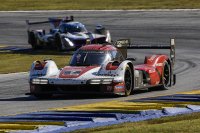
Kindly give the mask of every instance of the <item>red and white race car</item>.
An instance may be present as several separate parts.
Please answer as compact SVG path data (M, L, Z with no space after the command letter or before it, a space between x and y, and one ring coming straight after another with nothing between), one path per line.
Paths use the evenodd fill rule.
M54 61L50 60L38 61L34 61L31 67L29 79L30 87L30 94L40 98L53 96L51 95L56 94L83 93L102 93L122 95L129 96L133 90L138 89L154 87L161 86L159 87L166 88L175 85L176 77L174 73L173 73L175 57L175 44L173 38L170 45L160 45L156 46L148 45L131 45L129 39L123 39L118 41L114 44L92 44L83 46L74 53L68 66L63 67L62 69L58 69L58 68ZM162 54L157 55L153 55L145 57L144 64L136 64L134 58L127 58L127 49L170 49L170 56Z

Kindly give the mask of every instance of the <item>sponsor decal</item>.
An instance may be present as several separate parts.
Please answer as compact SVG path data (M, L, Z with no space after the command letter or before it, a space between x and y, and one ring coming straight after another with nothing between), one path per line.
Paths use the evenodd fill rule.
M119 86L115 86L115 89L123 89L125 87L121 85L122 86L117 85Z
M79 75L81 72L81 70L74 70L70 71L64 71L64 75Z
M59 75L59 78L76 78L89 71L92 69L96 68L97 67L99 66L95 66L81 67L72 67L68 66L64 68L63 68Z
M116 44L114 44L118 47L121 47L126 46L131 43L129 41L128 39L122 39L124 40L120 40L116 41Z
M116 84L114 88L115 90L115 92L123 92L124 90L124 82L123 82Z

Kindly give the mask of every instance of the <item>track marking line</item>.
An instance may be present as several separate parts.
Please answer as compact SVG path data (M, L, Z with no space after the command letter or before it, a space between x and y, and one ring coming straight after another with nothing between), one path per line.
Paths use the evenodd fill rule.
M118 9L120 10L28 10L24 11L26 10L16 11L0 11L0 12L5 13L3 12L7 13L5 12L12 13L19 13L36 12L36 13L40 12L38 13L42 12L40 13L45 12L95 12L93 11L100 12L117 12L121 11L121 12L123 11L124 12L128 11L137 12L141 11L139 12L147 12L145 11L152 12L156 12L160 11L158 12L163 11L165 12L170 11L200 11L200 9L137 9L133 10L135 9L131 10L122 10Z

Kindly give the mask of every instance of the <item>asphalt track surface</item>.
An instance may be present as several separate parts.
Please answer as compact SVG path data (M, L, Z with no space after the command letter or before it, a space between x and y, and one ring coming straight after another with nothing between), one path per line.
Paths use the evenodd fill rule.
M110 30L114 40L122 38L131 38L132 43L137 44L169 44L171 38L176 38L176 60L175 71L177 75L177 85L166 90L160 90L148 92L146 90L134 92L136 93L128 97L118 97L86 95L74 95L56 96L48 100L39 100L31 96L26 96L25 93L29 92L28 77L27 73L0 75L0 115L10 115L18 113L46 110L50 108L61 107L75 105L113 100L126 100L144 98L170 94L198 89L200 88L200 51L200 11L150 11L152 12L144 11L118 11L114 12L98 11L94 11L90 12L84 11L69 12L63 11L65 12L38 12L0 13L0 44L30 47L27 43L26 27L25 20L29 19L33 21L45 20L49 17L56 16L63 17L67 15L74 15L75 19L85 24L89 30L93 30L96 24L101 24ZM128 56L137 58L138 62L143 62L144 56L156 53L164 53L168 54L169 50L128 50Z

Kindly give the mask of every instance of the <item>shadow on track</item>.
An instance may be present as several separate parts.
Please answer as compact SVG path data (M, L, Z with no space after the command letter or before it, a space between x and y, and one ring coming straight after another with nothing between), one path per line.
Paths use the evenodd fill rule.
M33 96L26 96L26 95L21 97L9 98L4 98L0 99L0 101L49 101L66 100L85 100L92 99L90 100L95 99L111 99L116 100L114 99L118 100L117 99L125 96L110 95L106 94L107 95L103 94L77 94L79 95L75 94L57 94L53 95L51 98L41 99L37 98ZM151 89L137 90L133 91L133 94L129 97L136 95L158 91L165 91L165 90L157 88L155 89Z
M117 98L117 96L113 95L96 95L98 94L92 95L93 94L88 95L84 94L85 95L67 95L69 94L57 95L58 94L54 95L50 98L46 99L40 99L33 96L25 96L12 98L8 98L0 99L0 101L49 101L53 100L51 101L60 100L77 100L92 99L90 100L95 99L108 99Z

